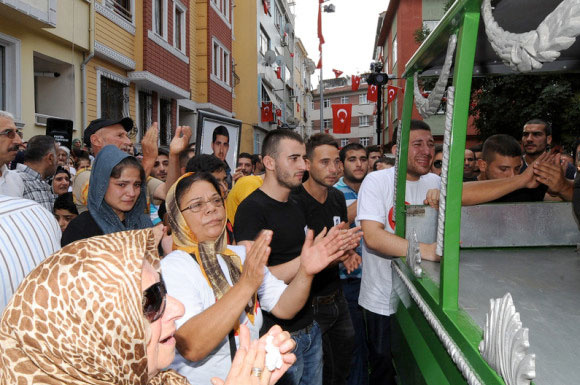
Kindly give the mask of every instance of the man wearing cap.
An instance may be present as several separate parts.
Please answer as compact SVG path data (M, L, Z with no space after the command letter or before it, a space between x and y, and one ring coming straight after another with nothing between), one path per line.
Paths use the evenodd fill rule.
M91 121L89 125L84 132L84 144L93 150L95 157L101 149L107 145L114 145L123 151L128 151L132 143L127 134L133 127L133 119L126 117L119 120L114 120L101 118ZM167 189L179 176L179 153L188 146L191 133L191 128L178 126L170 146L169 167L168 171L167 182L159 185L154 192L154 198L165 199ZM141 143L143 154L142 164L148 177L157 157L157 123L153 123L146 133ZM90 174L90 170L85 170L77 174L73 182L73 197L79 213L86 210Z

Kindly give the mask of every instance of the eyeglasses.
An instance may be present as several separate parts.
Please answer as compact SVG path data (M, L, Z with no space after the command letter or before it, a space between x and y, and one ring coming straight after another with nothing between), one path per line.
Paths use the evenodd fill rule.
M147 288L143 293L142 305L143 307L143 313L146 318L150 323L154 322L163 316L166 306L166 296L167 292L166 287L162 278L161 277L160 281Z
M442 167L442 160L435 160L433 164L434 167L438 169Z
M22 132L18 130L10 129L5 129L7 130L0 131L0 136L6 136L10 139L14 139L15 138L17 134L21 137L22 137Z
M181 212L183 212L187 210L191 210L192 212L197 213L205 209L207 204L211 202L212 206L216 208L223 207L223 200L220 196L215 196L206 201L202 201L200 200L195 202L181 210Z

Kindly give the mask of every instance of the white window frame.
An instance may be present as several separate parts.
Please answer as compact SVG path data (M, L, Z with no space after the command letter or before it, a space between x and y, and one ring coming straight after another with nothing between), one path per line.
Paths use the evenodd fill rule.
M123 106L123 111L126 112L126 116L130 116L130 99L129 95L130 89L130 81L129 79L111 71L105 69L101 67L97 67L96 72L97 103L97 118L101 118L101 77L106 77L112 80L120 83L126 86L123 91L126 101Z
M315 102L314 100L310 102L310 108L311 110L315 110Z
M360 144L365 147L369 146L370 138L368 137L363 137L359 138L359 144Z
M135 36L136 31L135 18L135 0L131 0L131 9L132 21L129 21L117 13L111 6L106 4L106 1L103 1L102 4L98 2L94 2L96 12L102 15L126 31Z
M369 126L369 116L365 115L359 117L359 127L362 127Z
M342 96L341 99L341 104L347 104L351 101L350 100L349 96Z
M152 10L152 23L151 27L152 32L153 32L167 42L168 38L168 0L162 0L164 18L163 18L161 27L162 31L157 31L155 30L157 14L156 15L155 2L158 0L151 0Z
M211 55L212 55L210 78L215 82L231 92L232 89L230 84L231 80L231 52L218 40L214 37L212 37ZM224 75L224 79L220 78L223 70ZM215 73L216 66L220 73ZM227 55L227 57L224 64L224 55ZM216 59L216 48L217 47L218 56Z
M349 138L342 138L341 140L340 147L344 147L348 145L349 143Z
M186 31L187 9L182 3L177 0L173 0L173 47L175 48L184 54L186 53ZM177 10L181 11L181 31L176 31L176 23L175 21L177 17ZM179 32L181 43L181 47L178 47L176 43L177 39L176 38Z
M365 94L359 94L359 104L368 104L367 95Z
M330 130L332 127L332 120L330 119L324 119L323 122L323 128L326 129Z
M323 104L324 102L323 108L329 108L331 107L331 103L330 99L326 98L328 99L324 99Z
M134 25L135 19L135 5L134 0L130 0L129 5L130 9L128 11L130 12L131 16L131 20L128 20L116 10L113 4L116 1L112 0L103 0L103 4L113 12L124 19L126 21Z
M392 42L392 68L395 68L398 58L398 48L397 35L395 35Z
M260 41L259 50L262 55L265 56L266 52L270 49L271 44L271 40L265 29L261 26L260 27ZM266 43L266 48L264 51L262 45L264 39Z
M11 36L1 33L0 34L0 43L5 49L5 77L6 81L5 85L6 105L5 110L13 114L17 125L20 126L21 118L21 41Z
M231 0L209 0L211 6L220 17L227 25L231 29ZM224 11L225 8L225 13Z

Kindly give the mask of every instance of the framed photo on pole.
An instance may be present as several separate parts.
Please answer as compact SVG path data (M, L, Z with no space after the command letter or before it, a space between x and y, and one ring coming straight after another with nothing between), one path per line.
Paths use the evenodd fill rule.
M196 155L203 154L213 154L225 161L232 170L235 169L240 145L241 127L242 121L230 118L217 114L200 110L198 113L197 127L196 148Z

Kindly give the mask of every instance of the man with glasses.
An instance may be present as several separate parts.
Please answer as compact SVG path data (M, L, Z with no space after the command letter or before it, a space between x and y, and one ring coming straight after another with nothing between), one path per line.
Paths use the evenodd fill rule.
M440 144L436 144L435 147L435 154L433 159L433 163L431 167L431 171L430 172L435 174L439 176L441 175L442 168L443 150L443 146Z
M5 111L0 110L0 194L12 196L19 196L17 185L18 178L15 173L8 171L8 164L13 161L18 151L22 145L21 133L17 128L15 124L13 115Z

